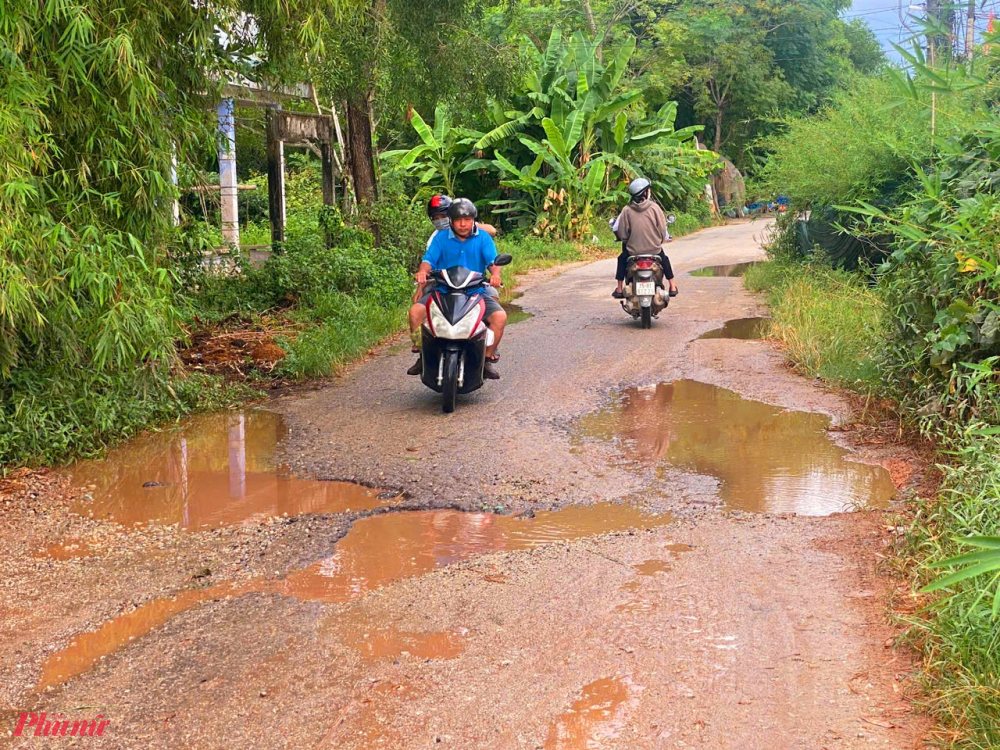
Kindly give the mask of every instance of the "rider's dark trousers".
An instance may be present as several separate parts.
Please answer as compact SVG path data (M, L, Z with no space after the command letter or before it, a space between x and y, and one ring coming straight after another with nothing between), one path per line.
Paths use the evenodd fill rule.
M622 282L626 279L627 271L627 264L629 256L628 250L623 248L622 252L618 258L617 265L616 281ZM671 264L665 253L661 250L659 255L663 268L665 277L668 281L674 279L674 275Z

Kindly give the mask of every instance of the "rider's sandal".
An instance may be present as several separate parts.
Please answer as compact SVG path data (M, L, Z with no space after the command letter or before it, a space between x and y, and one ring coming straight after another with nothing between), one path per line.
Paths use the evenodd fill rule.
M679 292L679 290L674 290L669 292L669 296L670 298L674 298L678 296Z
M612 297L615 299L625 299L625 295L624 292L621 292L617 290L616 290L612 293Z
M491 357L486 357L486 361L492 364L497 364L500 360L500 356L498 352L494 352L494 355Z

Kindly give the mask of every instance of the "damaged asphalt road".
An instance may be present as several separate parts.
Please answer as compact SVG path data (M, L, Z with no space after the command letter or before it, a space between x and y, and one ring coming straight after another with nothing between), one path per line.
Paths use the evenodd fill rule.
M886 583L875 574L874 561L884 542L878 512L816 516L733 511L734 461L761 474L752 491L794 504L796 492L825 496L822 483L849 480L884 504L887 478L835 451L817 471L806 439L777 452L754 449L783 429L788 409L847 419L845 400L788 371L777 348L765 341L698 338L730 321L767 314L736 278L687 276L694 269L758 259L764 224L737 223L678 240L669 248L682 294L646 332L612 301L613 261L531 276L519 304L534 316L510 329L502 347L502 379L461 400L454 416L440 414L440 398L403 374L412 356L399 345L354 368L333 385L268 403L282 418L276 458L299 477L356 482L371 488L364 511L333 513L325 498L305 514L264 504L243 519L186 526L182 516L125 527L78 510L88 490L53 476L32 478L5 493L8 518L0 642L0 688L11 730L23 711L111 721L101 736L84 740L98 747L521 748L912 748L923 728L908 703L910 658L885 646L894 634L882 612ZM720 430L691 440L670 426L684 411L681 381L710 403ZM654 389L664 430L647 435L623 401ZM754 400L775 406L728 430L733 404ZM793 454L817 486L775 484ZM9 737L13 747L68 746L75 738ZM725 471L696 450L718 444ZM894 457L875 453L856 457L877 465ZM810 428L823 439L823 419Z

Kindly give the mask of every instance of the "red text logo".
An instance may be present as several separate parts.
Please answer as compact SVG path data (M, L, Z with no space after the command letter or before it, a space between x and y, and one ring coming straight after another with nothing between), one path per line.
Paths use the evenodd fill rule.
M57 736L102 736L104 731L111 722L103 719L102 714L91 720L67 720L64 714L56 714L49 718L49 714L20 713L18 722L14 732L14 736L22 736L27 735L56 737Z

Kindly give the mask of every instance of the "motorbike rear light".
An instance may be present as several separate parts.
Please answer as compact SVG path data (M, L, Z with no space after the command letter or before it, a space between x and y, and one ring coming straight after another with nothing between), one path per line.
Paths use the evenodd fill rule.
M639 269L646 270L652 269L654 264L652 260L641 260L636 264Z

